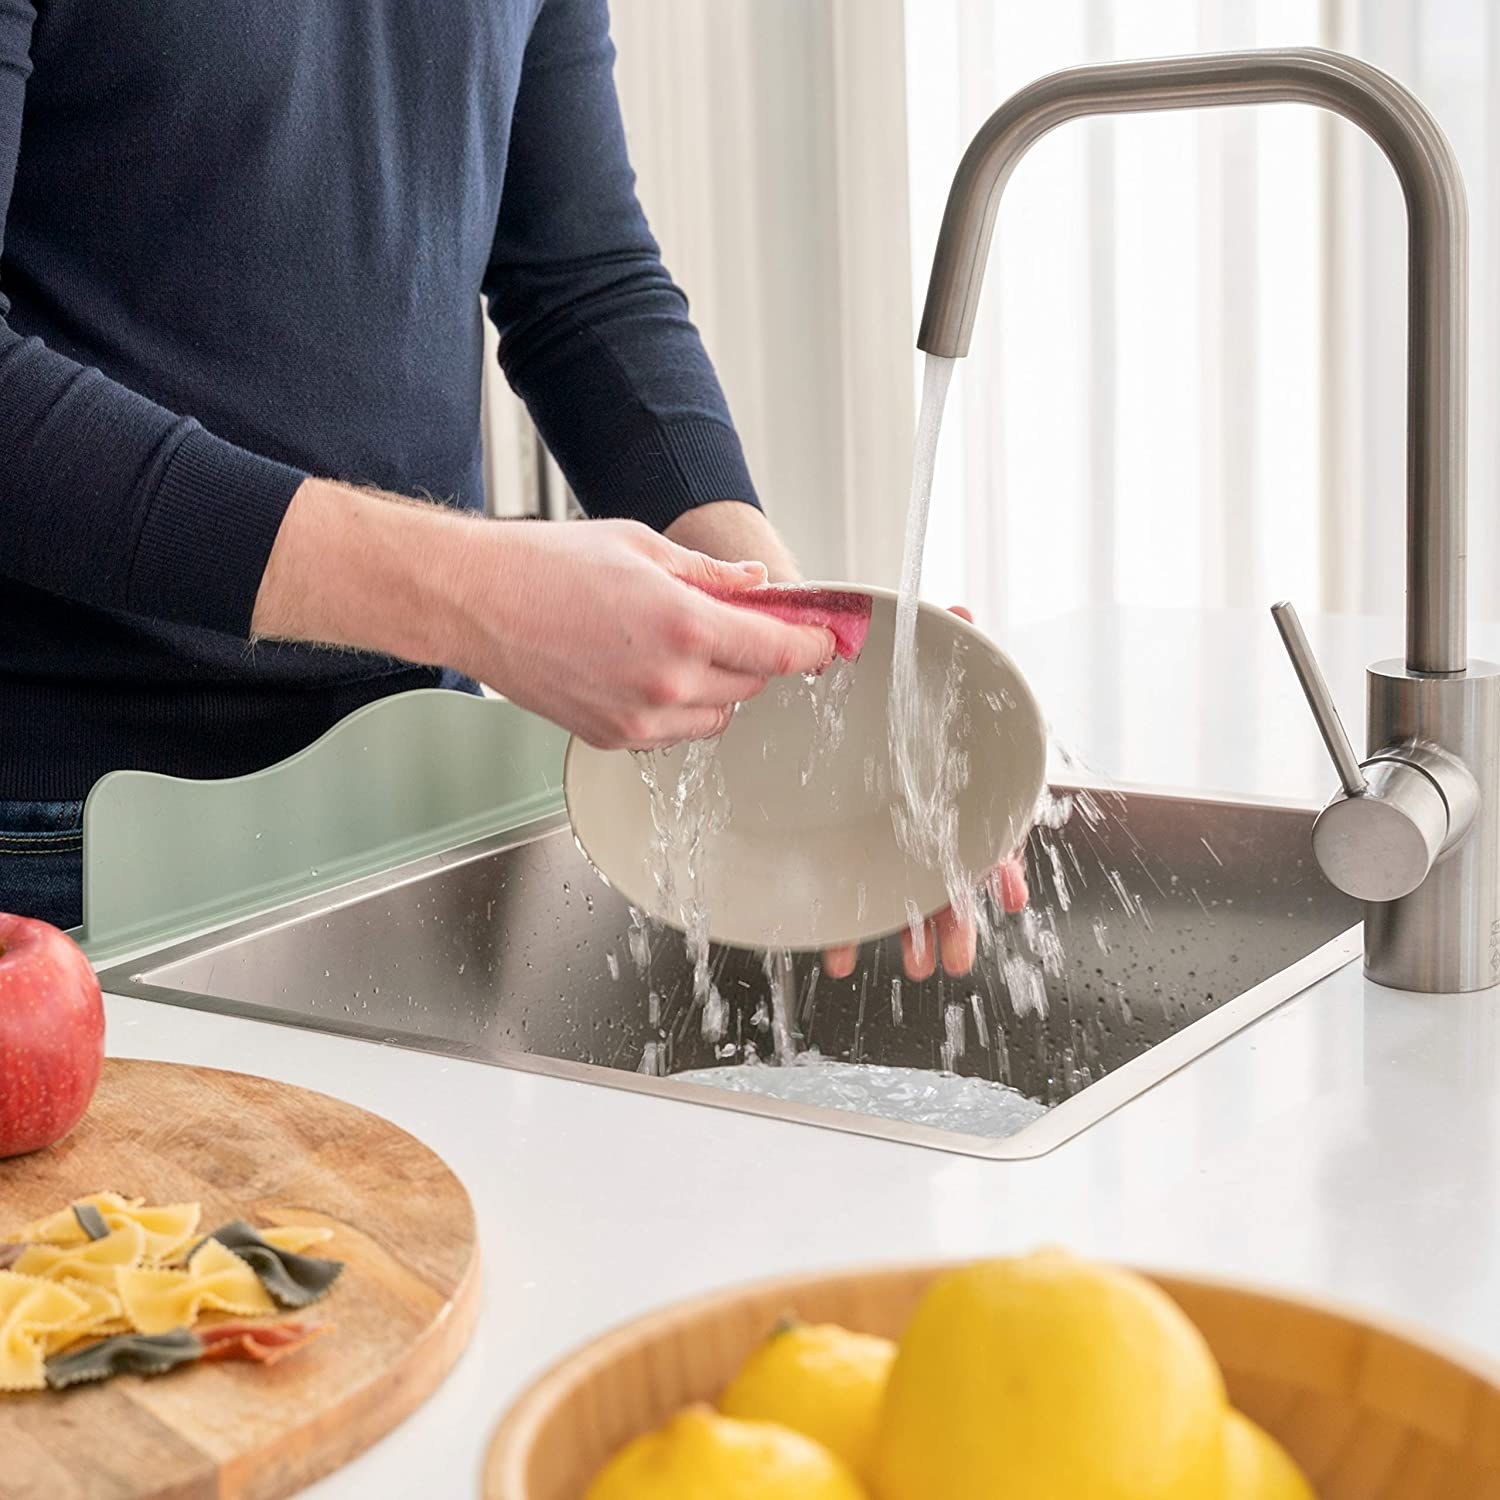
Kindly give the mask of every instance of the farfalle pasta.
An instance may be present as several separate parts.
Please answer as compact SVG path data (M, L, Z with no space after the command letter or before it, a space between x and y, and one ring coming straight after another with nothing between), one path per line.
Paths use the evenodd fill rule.
M267 1365L296 1352L330 1326L315 1322L273 1321L270 1315L322 1299L342 1271L343 1263L304 1254L334 1236L327 1226L287 1225L258 1228L238 1219L199 1239L199 1203L154 1205L113 1192L95 1192L0 1239L0 1393L72 1386L122 1374L155 1375L201 1359L237 1358Z
M229 1249L250 1267L267 1293L281 1307L299 1309L323 1297L344 1268L341 1262L308 1256L277 1248L244 1221L234 1221L215 1230L210 1240Z
M0 1391L20 1391L45 1387L46 1346L48 1335L75 1323L89 1311L86 1301L63 1284L26 1276L11 1271L0 1271Z
M150 1375L164 1374L182 1364L202 1359L205 1351L202 1342L191 1330L181 1328L166 1334L151 1336L129 1333L111 1337L48 1360L45 1367L45 1384L60 1391L79 1384L102 1381L121 1374Z
M199 1336L204 1348L202 1358L209 1360L244 1360L266 1365L278 1363L304 1347L314 1339L333 1331L332 1325L310 1320L289 1320L281 1323L226 1323L206 1329Z
M116 1287L127 1319L136 1331L147 1334L164 1333L174 1328L191 1326L205 1309L244 1317L275 1313L276 1305L253 1269L230 1249L209 1237L192 1253L184 1269L137 1268L119 1271Z
M115 1289L118 1272L139 1266L143 1262L146 1239L145 1232L138 1223L129 1222L98 1240L85 1240L80 1244L64 1246L49 1244L31 1244L15 1262L12 1269L22 1274L58 1281L68 1280L89 1283L108 1289Z
M65 1209L21 1229L9 1238L19 1241L64 1246L84 1244L92 1237L87 1227L87 1216L78 1210L92 1210L110 1231L117 1231L134 1222L145 1232L144 1259L154 1262L169 1262L191 1242L202 1216L199 1203L148 1206L142 1199L128 1199L114 1192L99 1192L78 1200Z
M334 1230L323 1226L288 1225L267 1227L259 1230L261 1238L276 1249L302 1255L315 1246L325 1243L333 1237Z
M289 1320L282 1323L225 1323L197 1332L183 1328L159 1335L126 1334L108 1338L46 1362L46 1383L54 1389L108 1379L120 1374L157 1375L199 1360L219 1362L233 1360L271 1366L296 1353L318 1337L333 1331L331 1325L318 1322Z
M59 1284L85 1303L85 1310L71 1321L48 1332L43 1340L45 1352L49 1355L56 1353L83 1339L106 1336L128 1331L129 1324L123 1316L119 1296L113 1291L95 1283L63 1279Z

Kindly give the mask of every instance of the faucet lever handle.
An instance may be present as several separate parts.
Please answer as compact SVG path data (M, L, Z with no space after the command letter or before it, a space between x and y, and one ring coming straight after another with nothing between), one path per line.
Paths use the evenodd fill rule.
M1272 605L1271 612L1320 732L1332 759L1345 792L1350 797L1362 796L1368 789L1366 777L1347 734L1294 606L1287 600Z

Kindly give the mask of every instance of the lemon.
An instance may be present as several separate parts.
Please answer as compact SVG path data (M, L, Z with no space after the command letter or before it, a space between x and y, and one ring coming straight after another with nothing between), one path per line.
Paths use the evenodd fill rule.
M1224 1440L1226 1477L1225 1500L1315 1500L1314 1492L1299 1468L1276 1440L1238 1411L1231 1410L1227 1415Z
M634 1440L607 1465L588 1489L585 1500L866 1500L865 1494L848 1469L828 1451L801 1434L771 1423L741 1421L720 1415L707 1406L693 1406L681 1412L656 1431Z
M878 1500L1168 1500L1201 1500L1222 1495L1226 1398L1221 1374L1205 1341L1181 1310L1160 1290L1134 1274L1085 1262L1057 1250L984 1263L943 1275L925 1295L903 1340L891 1377L870 1477Z
M730 1417L777 1422L817 1441L834 1453L858 1476L867 1473L882 1400L897 1347L889 1340L829 1325L796 1324L776 1332L752 1354L720 1398L719 1409Z

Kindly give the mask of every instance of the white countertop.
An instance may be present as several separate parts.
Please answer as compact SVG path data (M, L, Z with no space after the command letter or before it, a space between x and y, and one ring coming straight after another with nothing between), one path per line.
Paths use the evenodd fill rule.
M316 1497L473 1495L493 1423L530 1377L580 1341L643 1310L706 1288L791 1270L895 1259L1005 1252L1053 1241L1096 1256L1254 1279L1412 1319L1500 1359L1500 995L1422 998L1372 987L1351 964L1042 1159L990 1162L320 1035L112 997L108 1001L110 1053L237 1068L322 1090L383 1114L439 1150L468 1186L479 1218L485 1277L482 1317L472 1345L444 1386L413 1418L357 1461L305 1493ZM1334 781L1267 614L1112 610L1073 616L1011 643L1062 739L1096 771L1133 783L1304 799L1322 796ZM1397 622L1310 620L1308 629L1355 737L1363 723L1361 669L1371 657L1400 654ZM1500 656L1500 629L1475 630L1474 655Z

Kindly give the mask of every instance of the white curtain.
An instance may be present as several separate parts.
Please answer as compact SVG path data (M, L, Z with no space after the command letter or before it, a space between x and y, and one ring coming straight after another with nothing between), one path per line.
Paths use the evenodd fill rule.
M725 385L764 502L809 572L826 578L895 579L914 416L908 364L912 340L904 88L904 20L901 0L614 0L611 17L618 51L617 80L641 197L669 267L688 292L695 316Z
M1096 120L1064 128L1038 144L1004 196L971 356L959 367L942 442L923 593L942 602L968 601L992 630L1110 602L1257 606L1289 594L1307 610L1399 614L1403 573L1405 238L1400 194L1384 158L1354 127L1309 109L1289 106ZM708 0L612 0L619 87L644 204L722 374L767 506L814 574L892 583L897 575L919 367L912 346L938 221L954 168L972 132L1009 93L1042 72L1080 62L1251 46L1327 45L1368 57L1424 97L1452 139L1467 176L1471 213L1471 602L1476 617L1492 616L1500 569L1500 430L1488 419L1500 392L1500 5L1490 0ZM511 485L503 464L519 465L523 490L538 467L507 403L494 399L496 491Z
M1352 125L1290 106L1099 120L1063 129L1036 146L1005 193L971 357L960 368L945 429L923 592L933 598L971 599L992 629L1108 602L1258 606L1290 594L1310 609L1397 614L1401 607L1404 526L1405 234L1400 192L1382 156ZM1500 73L1500 8L1487 0L1060 0L1044 6L984 0L911 0L906 9L914 305L920 305L941 205L962 146L1000 100L1037 74L1079 62L1253 46L1328 45L1369 58L1423 96L1451 137L1468 177L1472 228L1471 594L1476 615L1489 614L1500 570L1500 534L1493 507L1497 433L1487 418L1497 391L1495 217L1500 211L1500 144L1494 116Z

